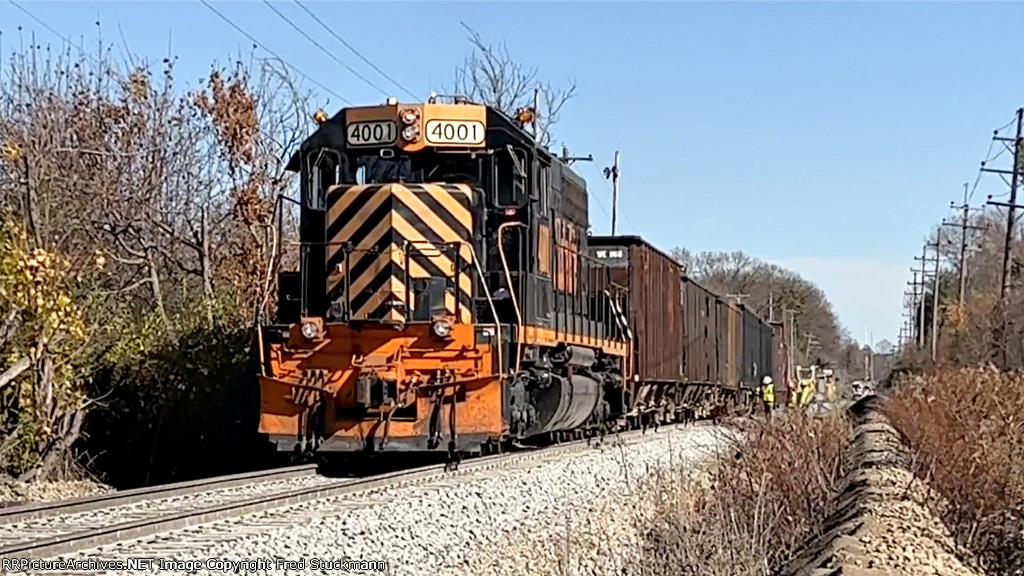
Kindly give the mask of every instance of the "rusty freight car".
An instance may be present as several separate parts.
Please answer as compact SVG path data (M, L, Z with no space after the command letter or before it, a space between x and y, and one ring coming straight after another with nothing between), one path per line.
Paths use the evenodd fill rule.
M684 325L685 341L683 349L684 376L687 381L709 384L718 384L722 383L720 366L721 360L724 356L724 351L720 349L720 333L719 312L720 298L715 294L689 277L683 277L682 282L685 321Z
M705 415L728 398L735 399L749 378L744 378L745 322L744 311L687 276L679 263L638 236L589 237L590 255L603 264L609 266L613 280L626 288L627 297L624 307L632 332L632 355L634 381L627 386L627 405L634 416L655 415L661 421ZM764 366L760 345L760 326L754 316L750 335L751 365Z
M684 346L683 305L680 292L683 269L675 260L637 236L593 237L588 238L592 256L611 269L611 280L628 289L624 308L633 325L635 373L641 382L678 382L683 375L681 352Z
M772 330L766 321L760 318L748 307L743 304L740 308L743 329L742 340L743 348L741 358L742 365L739 377L739 385L749 387L757 387L763 377L771 376L774 352L772 348Z
M678 385L685 380L682 352L685 346L684 305L681 288L683 269L675 260L637 236L593 237L587 239L591 256L603 265L610 267L611 281L626 288L622 307L631 327L633 380L624 384L624 406L628 409L627 417L640 419L655 412L661 420L674 420L685 395Z

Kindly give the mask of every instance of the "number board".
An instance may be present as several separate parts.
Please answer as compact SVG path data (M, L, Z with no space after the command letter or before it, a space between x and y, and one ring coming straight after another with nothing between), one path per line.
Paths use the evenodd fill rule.
M397 134L397 124L393 121L373 121L371 122L357 122L349 124L347 128L347 142L349 146L371 146L385 144L390 144L396 141Z
M428 143L438 145L459 145L476 146L484 144L486 135L485 123L478 121L444 120L430 120L426 122L425 136Z

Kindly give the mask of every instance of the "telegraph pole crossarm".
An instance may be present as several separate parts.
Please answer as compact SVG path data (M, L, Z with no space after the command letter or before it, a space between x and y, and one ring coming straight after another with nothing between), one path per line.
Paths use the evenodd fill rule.
M592 162L593 158L592 154L587 154L589 155L585 157L579 156L571 156L568 147L563 144L562 150L562 154L560 159L566 164L571 166L575 162L579 161L583 161Z
M995 169L984 168L980 168L982 172L993 173L1004 175L1012 175L1015 173L1011 170Z
M1001 202L992 200L988 200L985 204L991 205L1011 208L1018 209L1024 208L1024 205L1020 204L1013 204L1006 202ZM991 195L988 197L991 198Z
M735 293L731 293L726 295L728 297L733 299L737 305L743 305L742 300L750 296L749 294Z

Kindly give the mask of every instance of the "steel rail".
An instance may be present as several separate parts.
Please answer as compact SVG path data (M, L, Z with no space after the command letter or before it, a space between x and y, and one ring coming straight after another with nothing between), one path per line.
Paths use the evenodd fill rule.
M114 491L109 493L57 501L33 503L4 508L0 508L0 524L8 524L58 515L92 511L99 509L125 505L150 500L155 500L234 487L257 482L269 482L307 476L316 474L318 467L314 464L308 464L215 477L140 488Z
M87 530L16 543L0 547L0 557L15 558L43 558L59 556L107 545L271 510L336 497L348 496L377 489L398 487L493 469L526 461L582 451L593 445L592 438L524 452L514 452L475 458L462 462L457 469L449 471L444 464L431 465L409 470L392 472L360 479L346 479L320 486L300 488L278 494L258 496L242 501L168 514L155 518L120 523ZM621 446L658 434L652 431L633 430L605 436L602 444ZM661 430L672 430L685 426L682 424L661 425Z

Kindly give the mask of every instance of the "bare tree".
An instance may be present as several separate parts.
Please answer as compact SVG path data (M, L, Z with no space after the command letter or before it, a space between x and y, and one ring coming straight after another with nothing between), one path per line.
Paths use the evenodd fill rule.
M223 380L203 379L215 363L246 357L237 339L192 336L201 329L220 334L247 333L255 313L266 305L280 242L272 228L275 201L292 190L293 179L283 173L287 155L308 129L305 96L279 63L255 60L212 71L206 88L186 95L175 87L173 59L151 68L131 57L128 69L111 60L106 51L80 56L34 45L12 57L9 71L0 89L0 271L0 438L0 470L28 480L58 476L74 467L72 446L81 435L84 417L95 404L96 374L104 372L107 390L117 389L116 405L105 407L123 414L158 414L157 431L168 406L223 389Z
M527 68L510 54L506 44L494 45L487 43L477 31L462 22L463 27L467 30L473 51L455 71L454 91L477 102L486 104L500 110L511 117L515 117L518 110L524 107L533 107L536 90L539 101L539 122L540 142L546 146L552 145L552 127L557 123L564 105L576 95L577 83L570 79L564 87L559 87L547 81L538 80L538 68Z

